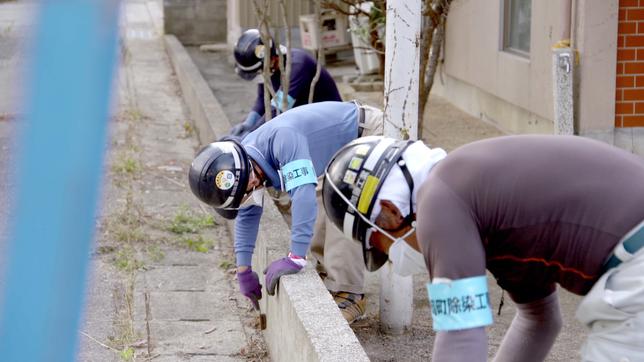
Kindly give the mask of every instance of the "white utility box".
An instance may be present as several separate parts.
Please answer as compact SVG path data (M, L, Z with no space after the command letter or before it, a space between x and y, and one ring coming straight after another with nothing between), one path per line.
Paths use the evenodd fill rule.
M365 15L361 14L357 16L352 15L348 17L355 61L358 67L359 73L364 75L377 73L379 69L379 61L377 53L371 46L368 41L368 36L369 18ZM371 11L372 2L365 2L360 5L361 10L367 12Z
M345 46L349 44L347 17L343 14L339 14L334 11L323 11L320 18L321 22L321 26L318 25L315 14L301 15L299 19L300 27L301 42L304 49L317 50L321 44L323 48L332 48Z

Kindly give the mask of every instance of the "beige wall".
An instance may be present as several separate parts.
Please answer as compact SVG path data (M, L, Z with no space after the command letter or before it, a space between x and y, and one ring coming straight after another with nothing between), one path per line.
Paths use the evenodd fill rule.
M442 77L437 76L435 91L467 111L491 122L510 133L553 133L552 47L559 39L562 32L560 1L532 0L532 11L530 57L526 58L502 51L502 0L455 0L452 4L447 23L445 54ZM617 12L617 0L573 0L578 11L573 24L577 24L578 30L572 32L580 40L576 42L581 55L581 64L576 70L579 74L577 113L582 121L582 129L587 131L610 128L614 117L614 97Z
M611 137L614 126L615 110L617 36L618 14L618 0L577 0L577 24L575 38L575 47L579 50L580 58L580 64L576 69L577 73L578 91L576 112L580 134L605 134L599 138Z

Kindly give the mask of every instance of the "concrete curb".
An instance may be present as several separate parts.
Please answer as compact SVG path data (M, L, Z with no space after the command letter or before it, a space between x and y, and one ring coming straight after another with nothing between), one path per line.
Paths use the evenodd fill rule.
M310 264L304 272L280 278L279 286L275 296L264 295L260 303L262 311L266 314L267 326L264 335L272 360L279 361L368 361L369 359L353 332L342 316L319 277ZM201 143L206 144L227 133L231 126L219 103L185 49L173 35L165 35L166 48L180 83L184 100L188 107ZM288 226L275 206L270 203L265 204L256 247L253 268L257 271L262 271L270 261L283 257L290 240L290 234ZM259 272L262 284L265 284L263 275ZM232 221L228 225L232 232Z

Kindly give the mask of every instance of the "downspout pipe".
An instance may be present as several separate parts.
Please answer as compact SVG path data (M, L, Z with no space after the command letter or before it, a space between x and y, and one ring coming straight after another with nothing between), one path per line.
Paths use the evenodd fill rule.
M554 133L558 135L570 135L574 134L574 99L573 94L574 66L576 63L575 54L571 46L571 28L572 0L560 0L560 20L561 38L552 48L553 53L552 58L553 92L554 116Z

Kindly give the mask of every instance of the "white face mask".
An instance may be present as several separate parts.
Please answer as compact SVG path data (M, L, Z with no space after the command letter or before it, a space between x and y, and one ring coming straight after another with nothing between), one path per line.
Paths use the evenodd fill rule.
M409 245L402 237L394 241L389 250L389 258L393 264L393 272L402 276L407 276L422 273L427 271L424 256Z

